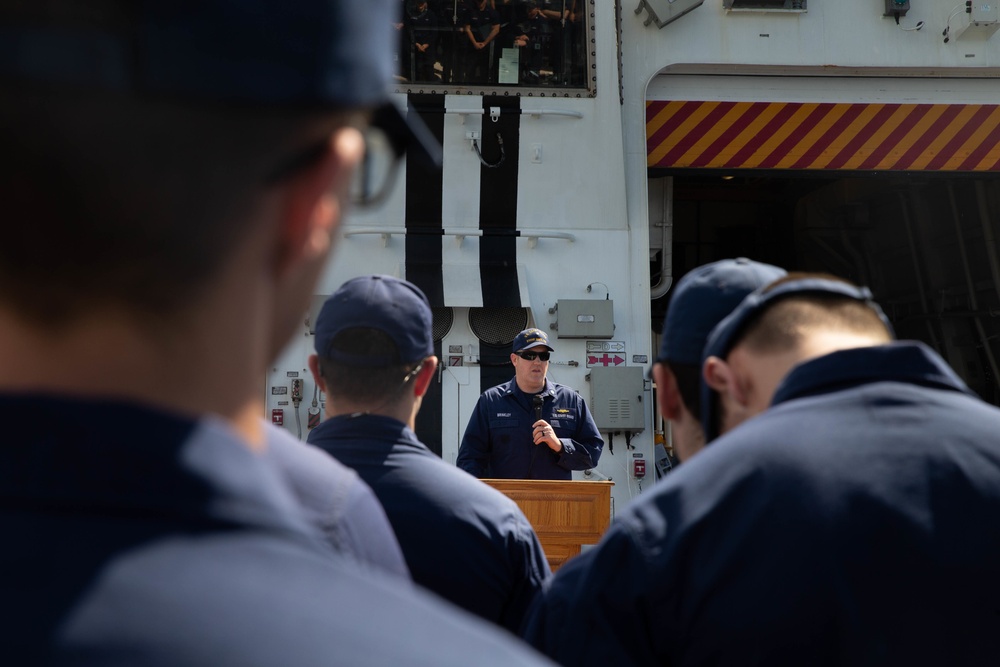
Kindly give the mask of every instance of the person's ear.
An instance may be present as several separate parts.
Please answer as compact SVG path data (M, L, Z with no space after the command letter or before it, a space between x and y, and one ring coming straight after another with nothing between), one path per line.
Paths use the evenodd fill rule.
M341 127L331 133L326 148L318 158L284 178L275 187L280 189L280 219L275 252L274 265L276 274L281 275L299 262L325 258L333 244L333 236L339 224L352 175L363 154L365 143L360 132L354 127Z
M438 359L434 355L423 360L422 367L420 371L414 379L414 394L421 398L427 391L435 375L438 365Z
M676 378L671 369L664 364L656 363L653 368L653 376L656 383L658 400L661 412L666 420L676 421L681 417L682 401L678 388Z
M327 393L327 389L325 383L325 381L322 376L318 355L313 354L308 357L308 365L314 380L320 391Z
M702 372L703 378L708 386L723 398L727 397L739 405L744 406L748 403L746 388L738 377L731 365L724 360L716 356L709 356L703 363Z

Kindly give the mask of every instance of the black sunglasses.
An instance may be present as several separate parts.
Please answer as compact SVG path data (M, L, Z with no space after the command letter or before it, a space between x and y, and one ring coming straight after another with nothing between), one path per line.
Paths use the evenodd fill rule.
M518 352L516 355L527 361L532 361L539 359L544 362L549 361L550 357L550 352Z

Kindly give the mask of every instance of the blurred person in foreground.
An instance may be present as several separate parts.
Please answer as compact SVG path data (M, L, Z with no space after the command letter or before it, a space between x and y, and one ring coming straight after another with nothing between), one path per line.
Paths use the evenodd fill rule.
M0 410L7 434L0 445L0 525L6 538L0 565L3 654L10 664L195 665L465 665L473 653L488 665L540 664L505 635L397 578L378 577L322 544L319 533L307 524L276 466L262 456L269 437L262 422L258 382L301 318L333 243L355 167L363 157L367 119L393 120L384 95L390 75L393 0L303 0L297 3L220 0L166 2L36 0L0 3L0 190L7 220L0 250ZM405 141L402 119L396 114L393 135Z

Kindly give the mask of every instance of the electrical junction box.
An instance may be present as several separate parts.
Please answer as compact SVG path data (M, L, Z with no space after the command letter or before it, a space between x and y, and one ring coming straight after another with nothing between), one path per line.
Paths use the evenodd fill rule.
M621 431L638 432L644 430L644 414L642 400L644 389L643 367L609 367L595 366L590 369L590 378L591 398L589 407L598 429L604 431Z
M1000 4L996 0L985 2L973 0L971 7L970 17L970 21L975 24L995 24L1000 23Z
M888 17L902 17L906 15L910 8L910 4L909 0L884 0L884 12L883 16Z
M973 0L971 5L967 5L969 12L967 16L970 22L956 31L956 39L971 41L977 40L981 41L989 39L1000 27L1000 0Z
M576 338L609 339L614 336L613 305L613 300L559 300L554 310L557 316L556 329L558 338Z
M703 4L703 0L639 0L638 6L635 10L635 14L640 14L645 10L647 14L643 24L647 26L654 22L658 29L663 27Z

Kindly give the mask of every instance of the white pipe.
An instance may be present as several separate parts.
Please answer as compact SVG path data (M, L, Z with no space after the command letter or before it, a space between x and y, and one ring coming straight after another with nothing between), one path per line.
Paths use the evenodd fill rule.
M666 177L663 191L662 214L662 221L658 224L662 227L659 281L650 289L650 299L657 299L667 294L672 285L672 241L673 219L673 177Z

